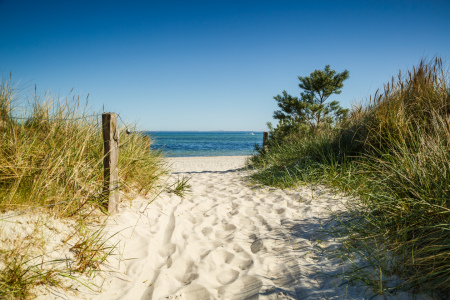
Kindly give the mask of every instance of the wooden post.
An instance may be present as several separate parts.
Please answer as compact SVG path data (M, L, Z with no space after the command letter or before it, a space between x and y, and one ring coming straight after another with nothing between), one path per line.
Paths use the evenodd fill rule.
M266 153L268 150L268 146L267 146L269 138L269 133L267 132L263 132L263 149Z
M116 212L120 201L119 187L118 166L118 154L119 149L118 145L119 141L119 133L117 121L117 117L115 113L103 113L102 116L103 133L104 147L104 192L109 199L108 206L108 212L112 214Z

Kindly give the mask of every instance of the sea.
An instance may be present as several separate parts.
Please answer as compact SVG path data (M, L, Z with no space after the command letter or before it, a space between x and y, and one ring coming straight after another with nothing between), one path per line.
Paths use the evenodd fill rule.
M153 131L149 131L144 133L150 136L152 140L151 148L157 150L164 150L165 156L172 157L184 157L207 156L234 156L251 155L255 154L255 143L262 147L263 136L263 132L239 131Z

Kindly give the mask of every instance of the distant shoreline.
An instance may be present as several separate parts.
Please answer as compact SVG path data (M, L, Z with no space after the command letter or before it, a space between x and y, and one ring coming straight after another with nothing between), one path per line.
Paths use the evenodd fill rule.
M150 136L152 140L151 149L163 151L165 156L170 157L188 157L231 156L243 156L256 154L255 149L255 144L262 145L263 137L262 133L250 131L235 131L231 132L223 131L210 131L206 132L192 131L181 131L159 132L144 132L143 134Z

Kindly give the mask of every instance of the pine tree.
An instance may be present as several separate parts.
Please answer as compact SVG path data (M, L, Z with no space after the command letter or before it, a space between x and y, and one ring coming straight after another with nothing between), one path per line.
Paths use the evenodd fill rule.
M337 74L335 70L331 70L329 65L326 65L324 70L316 70L311 73L309 77L297 77L300 81L299 87L304 91L300 94L300 98L291 96L285 91L280 95L274 96L280 110L275 111L273 117L278 120L280 125L289 128L303 124L308 125L313 130L327 124L331 125L343 120L347 115L349 110L341 107L338 101L333 101L329 103L325 103L332 94L340 94L343 87L343 81L349 78L349 71L347 70Z

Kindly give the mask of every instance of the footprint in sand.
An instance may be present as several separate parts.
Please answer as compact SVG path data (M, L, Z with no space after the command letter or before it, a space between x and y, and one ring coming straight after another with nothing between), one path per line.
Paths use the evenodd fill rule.
M236 209L233 210L228 213L229 218L230 217L238 214L240 212Z
M216 276L216 280L222 285L226 285L229 284L233 282L238 278L239 274L239 272L235 270L231 269L227 270L221 271L220 270Z
M248 259L239 257L235 257L231 263L232 266L238 268L243 271L248 270L253 264L254 263L252 259Z
M246 213L248 217L255 217L257 213L258 212L254 209L256 208L246 208L245 213Z
M196 270L196 266L192 260L188 258L185 258L181 257L174 261L171 267L171 270L174 275L173 275L177 280L186 285L191 283L191 282L199 277L199 275L195 272Z
M172 298L169 297L168 299L175 299L194 300L208 300L212 299L211 295L210 294L206 288L201 285L193 283L187 286L178 292L176 297Z
M214 235L216 239L229 239L229 238L233 239L232 233L233 234L237 228L235 225L228 223L228 220L226 219L222 219L221 221L222 225L221 227L217 221L212 225L216 226L214 232L215 230L215 234Z
M238 244L234 244L233 246L233 250L237 253L239 253L245 250Z
M234 257L234 254L231 253L225 250L217 250L219 251L215 251L211 254L212 256L212 258L216 265L220 265L224 263L229 264Z
M167 258L171 256L176 250L176 245L172 243L168 243L159 249L158 254L164 258Z
M250 276L245 276L238 279L232 283L228 285L221 287L219 291L220 298L225 299L244 299L248 300L255 299L259 299L259 292L262 286L262 281L256 277Z
M202 229L202 233L205 237L209 237L211 234L213 230L211 227L206 227Z
M237 228L235 225L231 224L224 224L224 227L223 225L224 230L229 232L232 231L234 232Z
M255 223L251 220L247 218L240 218L238 221L239 225L246 226L248 226L253 224Z
M275 209L276 214L282 214L287 210L284 208L279 208Z
M250 248L251 248L252 253L256 253L262 250L264 245L262 240L260 239L255 240L253 243L252 243Z

